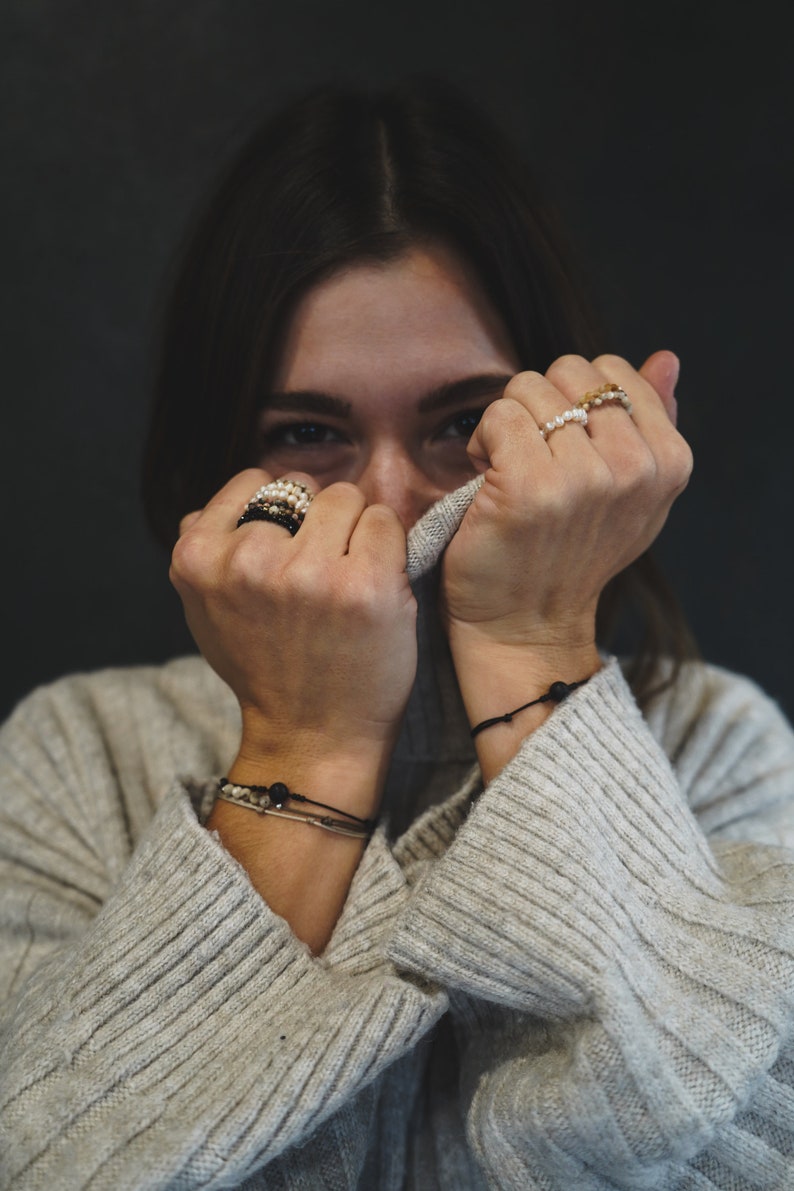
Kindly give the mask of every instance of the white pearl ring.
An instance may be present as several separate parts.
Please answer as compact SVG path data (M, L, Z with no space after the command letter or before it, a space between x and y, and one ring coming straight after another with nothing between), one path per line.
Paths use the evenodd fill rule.
M237 523L237 527L247 522L257 520L267 520L283 526L294 536L302 524L306 512L313 498L308 488L296 481L280 479L261 486L248 503Z
M565 411L540 427L540 435L545 441L555 431L573 422L586 427L588 421L588 411L615 402L619 402L631 417L634 410L627 392L613 382L608 382L596 390L588 392L578 401L574 407Z

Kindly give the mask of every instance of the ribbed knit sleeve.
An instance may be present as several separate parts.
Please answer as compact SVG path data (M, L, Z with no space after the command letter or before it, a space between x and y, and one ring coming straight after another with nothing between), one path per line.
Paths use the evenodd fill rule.
M245 873L201 824L218 776L239 740L239 710L232 694L200 659L67 679L25 700L0 736L0 1185L20 1191L223 1188L502 1191L783 1191L794 1183L794 741L779 711L750 682L694 666L642 716L614 662L561 704L482 794L451 658L432 615L419 620L420 668L390 775L384 825L369 842L325 955L313 957L253 889ZM407 565L421 606L434 598L433 566L476 492L475 481L434 505L410 533Z
M561 705L482 795L444 856L430 868L403 913L389 950L394 962L448 988L461 1046L470 1142L492 1185L502 1188L782 1188L794 1185L794 1089L791 1041L794 1023L794 852L761 841L771 808L774 840L780 836L785 801L790 824L794 791L794 751L790 732L756 694L704 691L699 713L677 725L674 705L657 724L680 768L677 773L637 708L614 662ZM715 828L710 840L688 804L690 798ZM743 819L742 840L718 826Z
M135 797L126 816L103 802L114 769L99 718L84 719L73 689L64 683L52 693L41 692L20 708L0 741L3 773L0 962L4 995L3 1050L0 1060L0 1121L2 1185L17 1188L173 1188L234 1186L335 1117L329 1162L339 1186L354 1186L369 1145L368 1117L361 1100L387 1066L410 1053L447 1005L444 997L423 980L399 978L384 953L384 939L408 891L381 834L370 841L330 952L315 959L255 892L243 871L199 823L186 785L176 781L133 846ZM135 735L130 706L120 734ZM111 702L117 689L109 679L103 687Z

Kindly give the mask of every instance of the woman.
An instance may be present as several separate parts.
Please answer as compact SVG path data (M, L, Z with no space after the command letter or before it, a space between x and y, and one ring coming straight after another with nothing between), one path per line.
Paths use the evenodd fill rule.
M7 1184L114 1187L786 1187L794 1174L792 736L776 710L750 683L684 660L683 635L668 632L672 662L651 631L630 685L596 646L596 613L648 565L639 562L689 475L690 453L674 427L675 357L657 352L637 371L619 357L598 355L578 291L515 158L473 112L441 88L419 85L374 100L323 91L274 120L246 147L193 234L172 302L149 453L148 507L166 536L181 522L171 571L203 658L66 680L30 697L3 736L8 1021L3 1096ZM650 627L662 619L659 589L645 593Z

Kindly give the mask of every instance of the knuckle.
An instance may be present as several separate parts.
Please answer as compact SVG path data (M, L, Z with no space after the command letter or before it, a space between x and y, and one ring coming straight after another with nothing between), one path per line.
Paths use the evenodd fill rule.
M369 528L376 532L392 533L396 530L404 534L399 516L394 509L387 505L378 503L366 507L360 520Z
M566 472L561 472L548 480L538 492L535 501L538 513L542 518L556 520L567 517L571 509L575 507L584 486L582 475L576 475Z
M642 444L632 452L631 461L631 472L636 484L645 485L655 481L658 475L659 469L656 457L646 445Z
M238 537L226 560L224 571L224 580L227 585L233 587L250 587L258 585L265 569L266 549L262 541L264 535L260 533L247 533Z
M625 448L615 468L613 482L620 493L633 496L655 485L658 478L658 467L656 459L650 450L641 441Z
M362 575L358 574L356 584L348 584L345 591L345 602L351 614L360 620L368 621L374 617L378 610L381 600L380 586L372 573Z
M194 524L201 514L201 510L194 510L186 514L180 519L178 529L178 536L181 537L185 534L191 525Z
M659 465L659 471L665 482L666 487L677 494L681 492L686 486L692 473L694 460L691 447L676 431L669 439L660 452Z
M350 481L337 481L330 485L323 491L347 497L354 497L357 499L363 499L363 494L358 486Z
M517 389L513 394L509 394L508 385L502 399L493 402L487 406L482 415L478 427L481 433L487 436L498 434L515 425L517 419L525 416L524 408L519 399Z
M693 453L688 443L678 434L677 438L676 451L675 472L682 487L686 486L694 468L694 458Z
M574 353L569 353L559 357L554 360L546 371L546 378L554 382L555 377L562 378L574 372L580 376L582 366L589 366L587 361L581 356Z
M520 396L530 392L539 385L544 383L544 375L534 370L525 370L514 375L505 387L503 397L507 398L512 397L520 400ZM498 405L500 401L494 401L488 408Z
M330 588L330 578L327 566L319 556L303 552L288 559L280 570L275 571L268 564L266 572L278 586L283 597L293 602L297 608L318 605Z
M359 487L350 481L337 481L329 485L313 498L320 501L321 505L331 502L337 505L342 504L346 507L354 507L363 508L367 502L363 493Z
M197 531L187 531L177 541L172 551L170 571L171 581L175 584L193 585L202 579L209 569L210 553L205 537Z
M379 571L371 571L365 576L358 576L354 589L350 594L351 606L350 614L352 619L363 628L370 630L392 620L395 610L394 589L383 581L383 574Z
M503 398L502 400L491 404L485 409L474 433L480 438L490 442L494 435L499 433L500 427L505 426L506 411L504 407L510 403Z
M540 371L533 369L524 369L515 374L507 383L505 390L510 388L528 384L541 383L544 379L543 375Z
M615 477L609 466L601 459L593 460L587 479L587 487L590 498L600 502L609 500L614 493L615 487Z
M607 371L620 369L624 369L627 365L627 361L622 357L614 353L604 353L596 357L592 362L593 366L602 371Z
M233 478L235 486L239 485L241 491L249 490L252 495L259 488L271 481L271 477L269 473L260 468L253 467L249 467L236 474Z

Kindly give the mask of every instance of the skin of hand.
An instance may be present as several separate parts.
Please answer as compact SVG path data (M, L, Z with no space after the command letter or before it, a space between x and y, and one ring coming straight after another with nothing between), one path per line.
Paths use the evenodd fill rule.
M484 483L444 556L443 587L446 611L451 625L477 625L480 633L502 643L530 644L593 639L596 604L606 582L642 553L657 536L677 495L684 489L691 471L691 451L675 428L665 403L643 374L617 356L603 356L591 362L570 355L556 360L545 374L524 371L512 379L501 398L486 409L467 448L475 466L484 471ZM617 381L630 395L634 408L632 417L617 403L590 410L588 427L572 424L541 438L540 427L607 381ZM651 356L648 372L662 371L660 360Z
M183 600L189 627L205 658L236 694L243 713L243 753L331 750L354 754L361 748L377 749L392 742L414 678L416 666L415 603L405 572L405 534L394 512L384 506L366 507L362 493L352 484L336 483L316 496L296 537L271 522L254 522L236 528L237 519L254 492L272 477L258 469L250 469L231 479L198 516L187 517L172 557L171 579ZM310 477L292 476L311 488Z
M171 578L182 599L190 629L207 661L235 692L243 714L240 750L227 775L234 783L266 785L285 780L290 789L364 819L376 816L386 771L416 669L416 604L405 573L405 534L396 512L380 504L367 507L363 494L351 483L334 483L316 496L296 537L280 526L262 521L235 526L246 503L272 476L255 468L235 476L200 513L187 516L172 557ZM315 953L322 951L339 916L366 841L266 815L218 800L207 822L268 904ZM309 477L293 474L292 478L313 487Z
M505 712L544 692L554 680L574 681L593 673L601 665L595 644L595 615L599 597L607 581L640 555L659 534L673 501L686 485L692 466L691 451L676 429L674 388L679 364L671 352L657 352L638 371L618 356L603 356L591 362L573 355L556 359L545 375L526 371L513 378L501 399L488 406L469 443L469 454L485 481L444 556L442 594L451 647L463 696L472 723ZM486 781L514 754L521 738L549 714L549 704L531 711L511 728L490 729L476 740ZM542 439L539 428L605 382L616 382L631 396L632 417L617 403L590 410L587 428L572 423Z
M595 606L604 584L655 538L692 465L689 450L674 428L677 360L671 352L657 352L637 372L618 357L562 357L545 374L519 373L485 413L469 444L469 456L486 480L444 557L443 595L458 679L472 723L526 701L560 677L571 681L595 671L600 663L594 641ZM364 494L351 483L334 483L316 496L295 539L279 526L257 523L235 528L241 508L270 474L254 468L234 478L203 510L185 517L170 570L194 636L205 657L237 695L242 710L243 738L229 777L244 784L288 779L291 787L363 817L375 815L389 758L416 669L415 605L405 573L405 533L394 511L381 505L366 506ZM336 922L363 845L287 822L266 822L249 811L218 801L209 822L269 903L314 950L321 950ZM538 427L608 379L627 389L636 407L633 420L618 406L592 411L588 429L571 425L543 440ZM484 733L476 744L486 782L498 771L550 710L536 707L508 730Z

